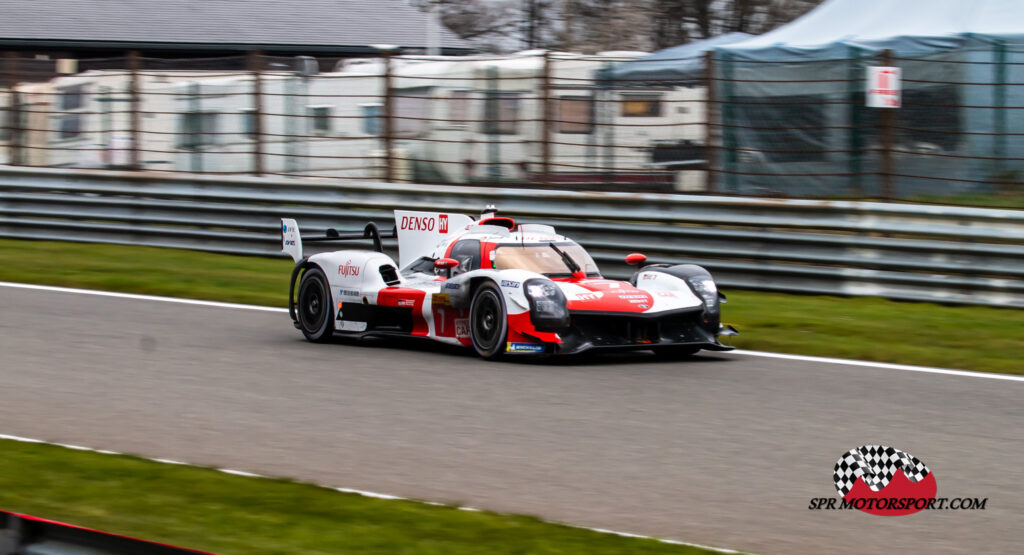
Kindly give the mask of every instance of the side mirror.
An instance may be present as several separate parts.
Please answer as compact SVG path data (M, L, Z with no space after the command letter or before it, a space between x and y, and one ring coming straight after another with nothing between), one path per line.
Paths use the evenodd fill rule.
M625 256L625 262L629 265L633 266L637 266L643 264L647 259L646 255L639 253L633 253Z
M457 260L450 258L440 258L434 261L434 265L435 269L444 270L445 272L446 278L450 278L452 270L460 264Z

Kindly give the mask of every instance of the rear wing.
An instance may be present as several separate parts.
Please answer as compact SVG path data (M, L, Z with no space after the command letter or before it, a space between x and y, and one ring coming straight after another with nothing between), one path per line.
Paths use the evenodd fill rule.
M475 221L472 217L460 214L396 210L394 211L399 250L399 267L404 268L410 263L422 256L429 256L437 246L447 240L451 235L462 231Z
M301 236L297 222L293 219L282 218L281 222L282 238L282 250L291 256L296 263L303 259L303 242L350 241L372 239L374 244L374 249L378 252L383 252L382 239L397 238L397 233L394 226L390 232L382 234L376 224L372 222L368 223L361 232L346 232L342 233L333 228L327 229L324 236Z

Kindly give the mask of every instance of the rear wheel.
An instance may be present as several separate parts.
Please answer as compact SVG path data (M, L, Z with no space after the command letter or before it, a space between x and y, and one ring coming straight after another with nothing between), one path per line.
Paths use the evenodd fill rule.
M317 268L312 268L305 271L299 286L297 305L296 306L300 327L305 337L311 342L326 342L332 337L334 330L330 293L326 278L322 271Z
M478 288L472 300L470 312L471 336L475 350L483 358L492 360L497 358L504 352L508 323L502 296L497 287L490 283L486 283Z

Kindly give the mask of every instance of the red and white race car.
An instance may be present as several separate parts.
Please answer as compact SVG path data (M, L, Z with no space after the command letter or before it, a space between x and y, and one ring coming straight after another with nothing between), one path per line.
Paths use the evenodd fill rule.
M664 356L687 356L701 349L728 350L716 337L735 334L733 327L720 325L720 304L725 301L708 271L696 265L644 265L627 281L603 279L594 261L582 247L547 225L520 224L488 207L477 221L466 215L395 210L395 231L382 236L375 224L368 224L363 232L341 234L332 229L323 237L301 237L296 220L282 219L282 246L297 262L291 277L289 311L296 327L312 342L326 341L336 334L350 337L393 335L421 337L472 348L487 360L514 354L573 354L600 348L653 350ZM302 242L372 239L377 250L341 250L302 257ZM399 263L382 252L381 238L398 237ZM632 265L642 265L647 257L632 253L625 260Z

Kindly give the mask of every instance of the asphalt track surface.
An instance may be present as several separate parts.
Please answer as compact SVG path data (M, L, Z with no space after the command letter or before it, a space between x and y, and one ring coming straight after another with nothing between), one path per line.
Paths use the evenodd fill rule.
M1024 382L715 353L669 364L640 353L603 356L565 364L485 363L469 354L427 343L383 341L318 345L307 343L282 313L0 287L0 433L316 481L321 483L490 509L761 553L1017 553L1024 538ZM831 469L841 454L855 446L879 443L901 448L923 460L936 475L939 497L989 497L984 511L931 511L903 517L879 517L855 511L809 511L810 498L835 496Z

